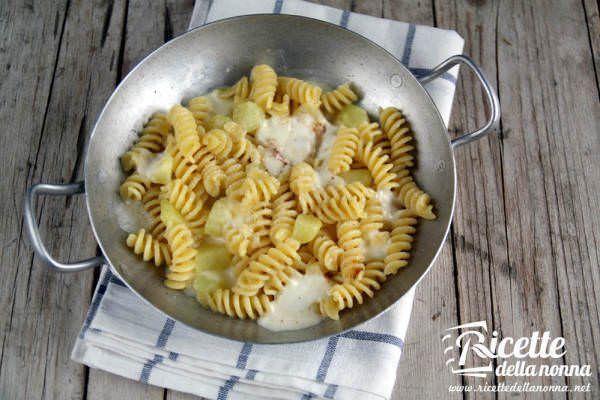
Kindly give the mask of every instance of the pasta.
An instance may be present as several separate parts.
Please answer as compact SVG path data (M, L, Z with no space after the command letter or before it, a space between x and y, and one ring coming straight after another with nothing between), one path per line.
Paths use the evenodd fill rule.
M339 270L343 251L330 237L324 233L320 233L313 241L311 244L311 249L312 253L322 267L328 271L335 272Z
M412 212L407 210L400 210L397 214L394 223L394 227L391 233L390 238L391 243L387 251L387 255L384 260L385 265L384 272L387 275L396 274L399 269L408 265L408 260L410 256L410 251L412 247L413 237L416 231L415 226L417 221Z
M203 96L198 96L190 100L187 107L192 114L195 120L197 125L205 127L207 124L210 118L213 107L211 101L207 97Z
M347 82L326 93L319 86L294 77L280 76L267 64L253 66L248 76L243 76L234 84L191 99L185 107L177 103L167 113L155 113L143 128L134 143L120 158L125 174L118 191L126 207L135 207L140 226L124 237L125 244L140 259L162 269L166 288L193 294L201 305L215 312L232 318L257 319L259 324L287 319L285 302L279 302L287 292L293 303L303 304L303 297L293 293L304 284L303 290L315 291L305 311L318 319L320 315L339 320L342 311L355 307L374 297L386 280L408 266L419 219L435 219L430 195L419 187L413 175L415 145L410 125L400 110L390 107L380 109L379 122L372 121L366 110L356 104L360 97Z
M341 127L338 131L336 136L328 163L328 167L331 173L337 174L349 170L353 159L358 149L359 141L358 131L354 128Z
M364 264L365 258L364 254L362 237L359 224L357 221L346 221L337 224L337 234L340 246L343 250L340 263L340 270L344 279L347 280L352 280L360 278L365 268Z
M127 246L131 248L136 255L141 255L144 261L153 261L156 266L161 266L166 263L167 264L171 264L171 256L170 251L166 243L162 243L153 238L151 234L147 233L144 229L140 229L137 233L133 233L128 236L126 240Z
M233 97L234 99L234 103L238 103L242 101L247 99L249 95L249 82L247 77L243 76L238 82L231 87L222 89L219 93L220 97L226 99Z
M166 145L166 140L172 128L165 114L159 113L155 113L141 132L138 139L129 151L126 152L121 158L121 165L126 172L136 168L142 159L146 157L148 152L157 153L163 151Z
M409 143L413 140L410 128L407 122L401 113L396 109L391 106L380 111L380 121L384 131L390 143L391 153L390 159L394 167L393 172L397 172L404 168L413 166L413 157L411 152L415 148Z
M180 290L184 289L188 282L194 278L196 250L193 248L194 244L191 231L183 224L179 224L172 226L167 226L166 233L167 240L172 253L172 257L171 262L168 266L164 285L172 289Z
M377 189L378 190L390 190L398 186L398 184L395 180L397 174L390 172L393 168L393 164L387 163L388 156L382 154L382 150L377 147L373 147L373 143L371 140L365 144L362 140L358 150L358 157L361 162L365 164L370 171Z
M216 312L240 319L247 319L245 318L255 319L269 312L271 308L271 304L268 296L264 295L246 296L237 294L227 289L218 289L209 295L206 301L208 306L212 311ZM199 298L200 303L205 301L201 298Z
M316 186L315 182L316 180L316 174L313 168L308 163L303 162L293 166L291 170L290 183L290 188L297 197L300 208L303 213L307 213L309 210L308 204L310 200L310 193L315 190Z
M176 140L178 148L184 157L189 159L200 147L200 140L197 131L197 125L193 113L180 105L174 105L169 112L169 120L173 126Z
M436 218L433 212L433 207L430 203L430 196L419 188L414 181L410 173L407 169L404 169L399 172L399 186L397 190L399 200L401 204L412 211L419 216L425 219L431 220Z
M136 173L131 175L121 184L120 189L120 194L122 199L125 200L140 201L149 188L151 184L149 180Z
M281 92L289 96L290 99L301 104L313 104L318 106L321 101L320 99L322 91L320 87L311 84L305 81L296 78L286 77L279 77L278 82Z
M355 102L359 97L353 92L348 83L344 84L339 86L334 90L330 92L324 93L321 97L322 104L324 109L329 113L341 110L345 105Z
M291 237L297 213L296 208L296 201L293 195L290 191L288 182L281 185L280 186L278 194L272 204L273 209L272 216L272 223L269 234L271 241L275 244L282 242Z
M268 65L261 64L254 67L251 72L251 89L249 97L252 100L265 111L267 111L271 109L273 101L278 85L277 76L274 70Z

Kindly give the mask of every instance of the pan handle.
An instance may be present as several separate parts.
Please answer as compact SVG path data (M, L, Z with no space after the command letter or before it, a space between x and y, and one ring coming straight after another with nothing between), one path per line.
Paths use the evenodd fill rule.
M470 57L463 55L456 55L447 59L438 65L425 76L422 77L418 80L423 84L427 83L437 78L456 65L463 64L471 70L478 79L483 88L488 105L489 115L487 122L484 126L476 130L464 134L451 140L451 145L455 147L472 142L481 138L497 128L500 118L501 111L498 97L490 83L476 63Z
M25 197L24 212L24 220L31 243L35 252L45 264L60 272L76 272L99 266L105 264L106 260L101 255L73 263L62 263L53 258L48 252L41 239L38 225L34 216L34 201L38 194L57 195L61 195L65 196L83 193L85 192L84 182L78 182L69 184L37 184L29 188Z

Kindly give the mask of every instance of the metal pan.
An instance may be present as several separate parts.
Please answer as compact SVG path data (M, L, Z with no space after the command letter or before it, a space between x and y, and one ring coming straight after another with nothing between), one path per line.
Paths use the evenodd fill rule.
M24 218L34 250L47 265L61 272L79 271L105 264L142 299L172 318L200 331L235 340L259 343L286 343L313 340L342 332L387 310L425 275L437 256L448 232L455 203L456 172L453 148L480 138L496 128L500 113L499 102L489 83L477 66L467 57L459 55L449 58L424 77L418 79L394 57L382 48L359 35L329 23L303 17L282 15L251 15L222 20L193 30L164 45L150 55L125 78L107 102L93 130L85 161L85 182L62 185L39 184L30 188L26 197ZM125 244L126 233L120 229L115 209L119 201L118 186L124 178L118 158L128 149L142 125L151 114L219 86L232 83L258 63L269 63L280 73L306 78L333 85L351 80L362 94L361 106L376 116L378 107L392 105L401 108L414 128L417 151L416 180L432 197L438 217L435 221L420 221L409 266L387 281L379 293L360 307L343 312L339 321L326 320L316 326L296 331L270 332L252 321L233 320L204 309L192 297L164 288L159 273L132 254ZM35 199L38 194L71 195L85 193L90 221L103 255L74 263L62 263L51 257L41 240L33 212ZM435 79L456 64L462 64L476 74L486 95L490 116L484 127L451 140L437 108L422 85Z

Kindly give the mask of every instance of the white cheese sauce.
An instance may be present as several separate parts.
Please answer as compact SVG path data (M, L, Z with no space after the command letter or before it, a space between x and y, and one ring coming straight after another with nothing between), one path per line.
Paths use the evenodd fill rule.
M316 140L316 136L314 130L315 120L309 115L305 113L300 113L291 117L282 117L274 116L268 119L265 119L256 134L256 138L260 144L266 147L263 159L266 167L270 174L275 175L279 175L289 166L297 164L304 161L314 152Z
M258 323L265 328L274 331L284 331L301 329L316 325L322 320L322 316L315 310L313 304L318 302L326 295L330 285L326 278L320 274L307 274L296 280L289 282L272 304L272 311L258 319Z
M121 229L129 233L135 233L140 229L144 229L148 230L152 222L152 217L144 210L142 202L128 202L118 201L114 208L117 218L119 226Z
M378 190L376 193L376 197L380 202L383 209L383 218L386 223L390 223L393 221L395 213L400 209L396 203L395 196L391 190Z
M215 114L226 115L226 116L231 114L234 104L232 99L224 99L219 96L219 89L215 89L205 96L211 101L213 108L212 113Z
M383 260L387 255L387 251L390 244L389 239L387 232L374 232L375 234L365 240L362 245L366 262L372 261Z

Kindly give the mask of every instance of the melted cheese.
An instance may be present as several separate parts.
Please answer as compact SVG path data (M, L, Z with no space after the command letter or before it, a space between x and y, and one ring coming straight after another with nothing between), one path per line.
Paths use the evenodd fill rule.
M325 277L320 274L307 274L297 280L289 282L272 304L273 311L261 317L258 321L260 325L272 331L283 331L301 329L316 325L322 320L322 316L314 309L313 304L317 302L326 295L330 285Z
M129 233L135 233L140 229L144 229L148 230L152 222L152 218L145 210L142 203L138 201L134 202L125 202L119 201L114 208L118 223L121 229Z
M315 120L309 115L305 113L301 113L290 117L282 117L274 116L268 119L264 120L256 135L257 141L266 147L263 160L268 171L273 175L278 175L284 171L286 167L305 161L314 151L316 140L314 129Z
M232 111L234 105L232 99L224 99L220 97L218 93L219 91L217 88L209 93L206 97L210 99L211 103L212 103L213 109L212 113L215 114L226 115L230 115Z
M398 205L397 207L395 196L391 190L380 190L376 192L376 197L380 202L383 209L383 217L385 222L391 222L394 218L394 216L399 209Z

